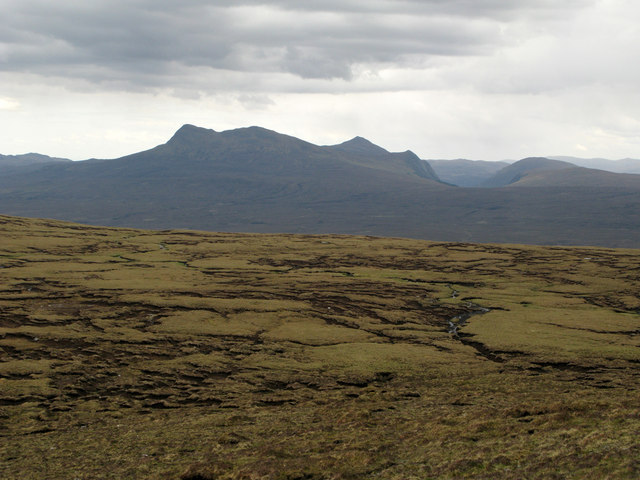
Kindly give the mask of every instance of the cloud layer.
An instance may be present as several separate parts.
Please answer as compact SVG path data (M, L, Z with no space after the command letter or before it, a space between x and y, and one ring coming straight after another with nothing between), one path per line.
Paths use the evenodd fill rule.
M592 4L590 0L559 2L544 1L510 2L496 0L426 1L271 1L219 1L214 3L206 1L97 0L90 2L8 0L1 9L6 24L0 33L2 70L82 79L125 89L152 88L162 86L188 87L190 83L183 73L197 71L208 76L221 71L249 73L285 73L304 79L335 79L352 80L357 73L395 67L408 68L428 68L431 62L447 58L487 56L496 50L527 39L529 24L549 25L556 21L566 21ZM203 85L193 81L194 88L203 89Z
M70 115L84 115L84 124L102 124L97 115L120 108L139 126L157 123L172 130L180 120L177 112L184 112L185 122L196 123L204 107L215 111L215 120L229 127L257 123L305 136L319 142L352 134L367 135L392 147L424 149L423 156L517 156L516 150L537 147L536 153L576 154L577 145L597 155L631 155L639 147L640 91L639 3L629 0L370 0L268 0L94 0L88 2L37 0L0 0L3 27L0 31L0 110L22 141L28 140L19 130L53 113L60 122L77 125ZM125 148L133 148L129 134L122 134ZM172 106L173 112L157 107L159 101ZM169 133L165 130L154 135L154 140ZM161 112L151 120L146 112ZM84 138L101 135L93 130ZM326 119L311 118L311 111ZM394 117L393 127L384 121ZM202 126L221 128L217 123Z

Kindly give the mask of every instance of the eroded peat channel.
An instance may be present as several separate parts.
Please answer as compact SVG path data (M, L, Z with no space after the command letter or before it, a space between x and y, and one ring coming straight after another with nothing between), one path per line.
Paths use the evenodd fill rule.
M473 303L468 303L464 306L473 310L464 314L460 314L450 318L448 321L448 333L450 333L455 337L460 338L460 334L459 329L465 326L468 320L472 317L478 315L483 315L490 312L492 309L485 308Z
M448 319L448 333L452 334L455 337L460 338L459 329L464 326L471 317L478 315L482 315L491 312L490 308L483 307L473 302L466 302L463 307L468 310L467 312L458 314ZM460 292L448 284L448 288L451 289L451 299L458 299Z
M463 304L469 311L465 313L458 314L448 319L448 327L447 331L456 339L464 345L474 348L478 354L494 362L501 363L505 361L502 358L490 350L483 344L472 339L473 335L466 334L460 331L472 317L483 315L489 313L491 309L483 307L477 304L470 302Z
M638 476L640 328L640 265L638 251L463 244L348 236L254 235L96 228L51 221L0 217L0 478L325 479L384 478L634 478Z

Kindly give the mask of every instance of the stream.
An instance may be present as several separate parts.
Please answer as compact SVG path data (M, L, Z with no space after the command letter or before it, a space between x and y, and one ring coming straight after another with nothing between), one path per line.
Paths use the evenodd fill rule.
M488 313L491 309L483 307L471 302L467 302L465 306L474 310L448 319L448 332L456 337L459 337L458 329L464 326L471 317Z
M448 321L448 333L452 334L454 337L459 338L458 330L465 325L470 318L477 315L482 315L491 311L491 309L481 306L472 302L467 302L464 306L471 309L472 311L452 317ZM460 295L458 291L449 286L452 291L451 298L456 298Z
M466 334L459 332L459 329L465 325L471 317L488 313L492 310L472 302L468 302L463 305L471 310L462 314L454 316L447 320L448 324L448 332L457 340L463 344L471 347L476 350L479 355L493 362L500 363L504 363L505 359L501 357L495 352L493 352L482 343L472 340L473 335ZM460 295L458 291L449 286L452 292L451 298L456 298Z

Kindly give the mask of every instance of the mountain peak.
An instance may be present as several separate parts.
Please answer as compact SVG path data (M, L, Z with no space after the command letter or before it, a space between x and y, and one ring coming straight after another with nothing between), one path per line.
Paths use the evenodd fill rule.
M351 153L370 154L388 154L389 152L383 148L376 145L364 138L359 136L357 136L349 140L337 145L331 147L337 150L347 151Z
M177 130L168 143L187 142L191 142L200 140L204 138L208 138L217 133L213 130L195 126L191 124L185 124Z

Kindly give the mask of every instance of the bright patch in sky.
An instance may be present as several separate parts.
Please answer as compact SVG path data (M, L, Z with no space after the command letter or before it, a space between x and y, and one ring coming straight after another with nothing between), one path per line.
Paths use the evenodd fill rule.
M0 110L16 110L20 107L20 103L17 101L13 99L9 98L4 98L0 97Z

